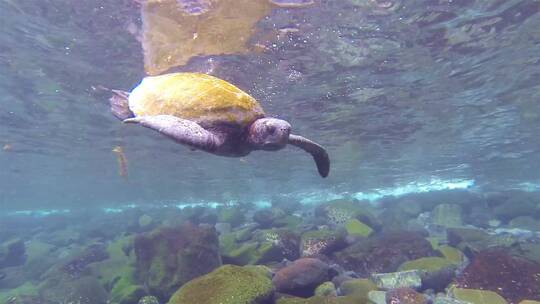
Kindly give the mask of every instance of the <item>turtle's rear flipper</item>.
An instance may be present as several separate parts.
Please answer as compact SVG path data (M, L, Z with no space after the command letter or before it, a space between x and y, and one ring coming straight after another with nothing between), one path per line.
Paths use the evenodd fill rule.
M138 123L145 127L150 128L173 139L177 142L188 146L192 148L202 150L207 152L214 153L219 149L223 142L222 139L213 133L205 129L195 122L183 119L170 115L157 115L155 116L137 116L137 117L124 120L124 123Z
M330 167L330 160L328 155L326 151L323 147L316 143L312 141L301 136L290 134L288 143L297 147L298 147L311 154L317 166L318 172L323 177L327 177L329 173Z
M111 111L115 117L123 121L123 120L134 117L133 112L129 108L128 100L129 94L128 92L117 90L111 90L113 94L109 100L110 102Z

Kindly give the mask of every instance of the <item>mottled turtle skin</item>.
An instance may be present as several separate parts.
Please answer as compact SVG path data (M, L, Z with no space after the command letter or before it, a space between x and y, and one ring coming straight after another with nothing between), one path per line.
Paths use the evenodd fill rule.
M327 177L330 167L330 161L327 153L322 146L301 136L291 134L291 125L284 120L266 117L262 107L253 97L231 84L221 79L203 73L171 73L158 76L146 77L131 93L115 90L110 100L112 113L119 119L127 123L136 123L156 131L192 148L223 156L236 157L244 156L255 150L277 151L289 144L301 148L313 156L320 176Z

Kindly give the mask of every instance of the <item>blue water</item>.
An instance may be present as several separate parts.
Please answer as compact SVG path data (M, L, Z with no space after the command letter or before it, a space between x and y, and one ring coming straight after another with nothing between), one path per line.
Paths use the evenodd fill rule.
M141 46L133 30L141 25L139 6L131 1L87 1L83 3L64 1L2 1L0 5L2 29L0 40L1 144L6 147L0 157L1 203L6 209L59 208L76 208L81 205L112 205L157 201L213 201L270 199L273 195L290 194L301 198L306 193L363 193L437 181L473 181L476 186L491 189L523 188L524 183L536 187L540 179L539 160L540 104L538 100L540 4L535 1L416 1L384 3L375 1L321 1L310 7L294 9L275 8L257 23L252 39L266 43L265 51L213 57L215 75L227 79L256 97L268 113L291 122L294 131L319 142L328 149L332 162L330 178L320 179L309 157L292 148L277 152L255 152L242 160L217 157L189 150L144 129L120 124L109 113L106 94L99 86L131 90L145 76ZM117 144L123 147L128 163L128 181L118 175L116 156L111 151ZM195 58L181 70L208 70L207 58ZM275 40L275 30L285 28L296 28L289 36Z

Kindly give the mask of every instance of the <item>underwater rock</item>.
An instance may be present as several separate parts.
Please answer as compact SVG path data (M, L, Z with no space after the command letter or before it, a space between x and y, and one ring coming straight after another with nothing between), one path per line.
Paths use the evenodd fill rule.
M330 279L329 274L330 267L325 263L318 259L312 258L302 258L295 261L289 265L277 271L272 281L276 289L276 291L299 296L312 296L316 287L320 284Z
M232 232L231 231L231 227L232 228L230 223L217 222L214 226L219 235L220 235Z
M81 239L81 235L79 231L75 230L72 226L68 228L54 231L53 233L46 233L38 235L35 240L37 240L54 245L58 247L65 247L69 245L79 241Z
M26 260L26 250L24 241L20 239L14 239L3 243L0 246L0 268L14 266L18 266L24 264Z
M342 249L346 246L346 231L343 229L333 230L324 228L318 230L308 231L302 234L301 238L300 251L301 256L305 257L321 255L329 255L335 251Z
M330 297L334 297L337 296L337 291L335 286L333 282L328 281L321 284L315 289L314 294L316 296Z
M399 289L394 289L387 291L385 295L386 303L399 304L427 304L428 302L426 298L423 294L419 293L413 289L409 288L397 288Z
M153 223L153 218L150 216L146 214L144 214L140 216L138 220L138 224L139 228L144 229L146 229L150 227Z
M255 233L254 239L258 240L262 245L267 244L277 248L281 254L279 258L275 258L271 260L263 260L259 262L262 263L269 261L280 261L284 259L288 260L293 261L299 258L299 254L300 236L293 231L286 229L272 229L270 230L260 230Z
M245 304L266 304L273 296L273 288L271 280L257 271L244 267L229 265L224 265L207 274L192 280L182 286L169 300L168 304L220 304L224 303Z
M300 210L303 206L299 201L292 199L284 197L274 197L271 202L272 209L273 208L278 208L282 210L287 214L292 214L296 211Z
M66 303L89 304L107 304L107 293L106 291L96 278L87 276L74 279L63 276L61 277L52 276L39 286L39 295L44 301L48 301L52 303Z
M357 219L376 230L381 227L381 224L375 216L370 212L371 206L358 202L339 199L340 200L334 200L317 206L315 210L315 215L325 218L328 223L334 225L343 225L351 219Z
M379 288L369 279L353 279L343 282L339 287L340 291L343 296L348 296L354 300L359 303L364 303L368 301L368 293Z
M492 240L494 239L488 233L480 229L470 228L447 228L447 238L449 245L457 248L463 251L477 252L481 250L489 247L493 245Z
M368 293L368 300L370 300L366 303L373 304L387 304L386 299L386 293L385 291L373 290Z
M470 303L462 301L446 295L438 294L433 301L433 304L470 304Z
M97 277L102 285L109 291L109 302L117 304L131 304L136 303L139 299L147 294L145 288L140 284L136 280L134 263L135 257L131 249L133 245L134 237L129 236L116 239L107 246L107 251L109 258L101 262L92 264L90 268L93 276Z
M371 274L371 278L378 287L382 289L386 289L409 288L418 289L422 286L421 271L415 270L411 270L407 271L403 271L390 273L375 273Z
M356 219L351 219L345 223L345 228L349 236L354 236L367 237L372 234L373 230L372 228L367 225Z
M360 303L349 297L345 296L336 296L338 297L332 296L327 297L325 296L312 296L314 297L307 298L291 297L287 297L279 298L276 302L276 304L356 304Z
M458 265L465 263L467 260L466 256L458 249L451 246L445 245L439 245L441 246L437 246L436 250L441 253L442 256L452 262Z
M540 244L534 243L523 243L519 244L519 251L522 256L530 260L540 264Z
M62 272L66 273L69 277L73 278L77 278L82 276L88 270L87 267L89 264L106 260L109 256L107 252L104 244L99 243L87 246L82 252L71 258L65 263L60 268Z
M507 222L512 219L521 216L528 216L536 214L538 210L537 211L535 199L526 194L516 193L504 201L504 202L494 207L492 212L496 217L504 222Z
M450 293L458 300L466 302L464 303L479 304L507 304L507 301L495 292L487 290L471 289L453 288Z
M531 300L540 300L540 264L512 255L506 250L496 248L482 251L477 254L471 262L456 279L456 288L491 290L498 293L505 299L511 303L517 303L522 300L526 299Z
M139 300L137 304L160 304L158 299L156 297L152 296L144 296Z
M397 231L393 232L386 232L381 235L370 237L350 246L339 252L335 253L335 259L338 264L342 265L345 269L354 271L362 277L366 277L373 273L383 273L396 271L401 264L407 261L429 256L435 255L435 252L429 242L422 236L416 233L404 231Z
M302 224L303 220L300 216L292 215L286 215L288 216L283 216L278 218L274 220L273 225L275 227L281 227L291 229L297 229L300 224Z
M270 230L260 230L256 232L252 240L245 242L238 242L234 233L225 234L220 236L220 251L224 262L237 265L258 264L270 262L278 262L284 259L293 260L299 258L299 236L295 233L286 229L272 229Z
M454 204L440 204L435 207L432 212L432 224L436 225L449 228L450 227L460 227L463 225L462 214L462 209L460 205Z
M213 227L205 226L197 226L188 223L181 226L161 228L149 233L137 235L134 242L134 247L136 259L137 278L147 286L150 293L161 299L167 299L183 284L194 278L207 273L221 265L221 259L219 253L219 246L217 233Z
M426 257L403 263L399 268L398 271L417 270L421 271L422 285L422 289L432 289L436 291L443 291L446 287L454 278L458 265L448 259L440 257Z
M239 208L233 207L222 207L217 210L217 218L218 222L227 223L229 223L233 228L236 227L241 226L245 221L245 212Z
M509 225L512 228L518 228L533 231L540 231L540 220L538 220L530 216L520 216L510 220Z
M276 208L268 208L266 209L257 210L253 216L253 220L260 225L261 228L269 228L276 225L273 224L277 221L277 220L282 218L285 217L285 213L283 210Z

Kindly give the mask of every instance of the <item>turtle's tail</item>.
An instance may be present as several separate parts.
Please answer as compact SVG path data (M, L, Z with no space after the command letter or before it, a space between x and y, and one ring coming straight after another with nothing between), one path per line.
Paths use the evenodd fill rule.
M118 90L111 90L112 94L113 94L109 100L110 102L111 111L115 117L123 121L123 120L134 117L134 113L129 109L128 99L129 93L124 91Z

